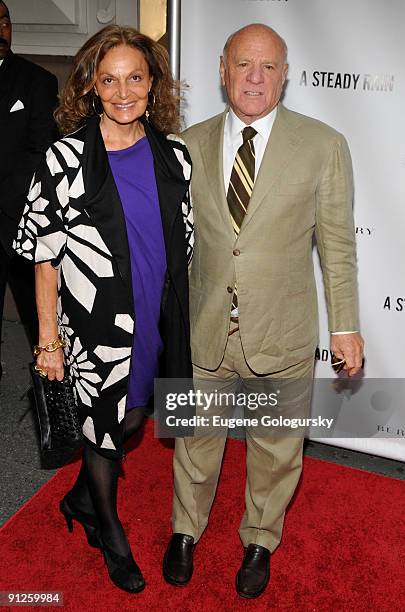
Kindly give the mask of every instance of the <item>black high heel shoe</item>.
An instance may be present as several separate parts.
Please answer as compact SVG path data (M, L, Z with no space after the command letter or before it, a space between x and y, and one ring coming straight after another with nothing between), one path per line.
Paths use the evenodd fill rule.
M129 593L139 593L144 589L146 584L141 571L139 567L133 558L131 550L127 556L121 556L107 546L100 537L99 544L102 550L111 581L119 588Z
M73 506L72 502L65 496L60 503L59 509L63 515L64 515L69 532L73 532L73 520L75 520L83 526L89 546L96 548L102 548L98 534L98 522L95 515L81 511Z

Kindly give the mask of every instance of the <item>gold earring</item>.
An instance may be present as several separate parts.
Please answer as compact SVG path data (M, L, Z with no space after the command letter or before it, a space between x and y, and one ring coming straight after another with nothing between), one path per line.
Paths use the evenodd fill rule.
M156 99L154 93L151 93L149 90L148 95L149 97L151 94L152 100L152 104L148 103L148 105L151 109L155 105ZM145 114L147 120L149 121L150 113L148 109L146 109Z

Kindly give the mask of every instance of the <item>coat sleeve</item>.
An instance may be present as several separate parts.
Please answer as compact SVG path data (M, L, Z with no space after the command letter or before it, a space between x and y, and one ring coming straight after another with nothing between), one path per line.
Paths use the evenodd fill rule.
M69 185L67 177L63 172L52 146L47 152L46 157L41 164L32 179L22 216L19 223L17 235L13 243L13 249L19 254L36 263L49 261L56 269L59 265L66 246L69 211Z
M176 135L171 134L167 137L172 141L174 151L183 169L183 175L187 183L187 190L182 202L182 209L183 219L185 226L185 230L187 254L187 262L190 266L193 257L194 241L194 228L193 209L191 193L191 185L192 161L188 150L183 140Z
M194 243L194 233L193 210L191 192L190 185L189 185L186 193L182 203L182 207L183 219L185 226L186 241L187 255L187 263L189 267L192 260L193 255Z
M338 135L333 142L321 176L316 195L316 235L322 270L328 313L329 331L335 332L359 329L357 279L356 246L353 213L353 182L351 156L344 136Z

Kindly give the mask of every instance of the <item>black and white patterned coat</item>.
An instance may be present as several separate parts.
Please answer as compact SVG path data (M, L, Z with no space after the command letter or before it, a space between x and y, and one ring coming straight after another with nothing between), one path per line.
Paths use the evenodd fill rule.
M60 332L66 340L65 359L73 381L86 438L106 455L121 456L126 399L132 344L136 314L134 310L129 250L123 209L113 177L99 127L98 117L89 118L84 127L54 143L47 152L46 159L34 175L13 248L20 254L36 263L50 261L58 271L58 322ZM162 302L160 327L164 346L160 376L183 378L192 376L189 334L187 265L192 256L193 238L192 210L189 195L191 164L186 147L177 137L166 137L144 120L146 134L152 150L166 250L167 270Z

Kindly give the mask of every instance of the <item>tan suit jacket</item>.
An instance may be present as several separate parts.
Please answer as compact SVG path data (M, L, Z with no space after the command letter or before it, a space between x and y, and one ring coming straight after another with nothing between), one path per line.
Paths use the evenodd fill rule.
M193 363L205 369L216 370L222 360L227 340L233 287L237 282L240 334L246 361L256 374L265 374L282 370L313 355L318 337L317 299L312 256L313 238L315 234L323 272L330 331L359 330L357 298L355 242L352 208L353 185L350 154L344 137L328 126L318 121L291 111L279 104L276 117L255 184L246 216L236 241L231 222L223 180L223 137L226 112L189 128L182 135L189 149L193 162L192 189L195 225L195 250L190 272L190 313Z

